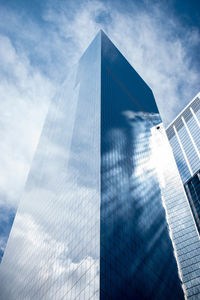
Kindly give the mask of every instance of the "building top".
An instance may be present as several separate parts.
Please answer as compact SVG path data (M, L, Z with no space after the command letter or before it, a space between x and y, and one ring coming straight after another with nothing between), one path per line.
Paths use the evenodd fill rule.
M196 101L200 103L199 100L200 102L200 91L187 105L176 117L171 123L167 126L166 131L171 127L172 127L179 117L181 117L187 109L191 107Z
M200 170L200 108L200 93L198 93L192 100L167 128L166 132L174 153L175 159L180 173L183 183L185 183L195 174Z

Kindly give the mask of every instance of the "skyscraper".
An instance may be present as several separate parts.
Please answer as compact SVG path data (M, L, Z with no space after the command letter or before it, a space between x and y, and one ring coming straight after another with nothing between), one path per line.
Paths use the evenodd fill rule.
M173 151L176 162L187 197L187 204L185 200L179 205L174 197L174 206L176 201L177 213L174 217L174 228L179 225L181 225L182 229L179 235L174 235L174 241L182 241L182 249L178 255L178 259L182 269L182 274L183 282L187 289L187 293L190 299L198 299L200 296L200 271L199 267L200 261L200 241L199 237L200 229L200 94L198 94L175 119L167 128L166 132Z
M199 299L200 293L199 263L200 261L200 242L198 234L192 214L182 182L177 167L172 150L169 144L165 130L161 123L159 126L159 132L153 126L152 131L154 131L153 136L155 140L154 144L155 152L159 175L162 197L163 195L163 200L167 213L167 217L174 246L176 250L176 255L185 292L187 299Z
M151 90L102 31L100 31L66 81L51 105L26 185L23 198L20 203L0 269L0 294L2 300L43 299L184 299L184 297L164 207L158 168L155 156L154 136L160 119L154 97Z
M166 130L169 140L173 150L176 161L181 177L183 184L184 184L190 205L196 224L198 230L200 233L200 92L176 118L168 127Z

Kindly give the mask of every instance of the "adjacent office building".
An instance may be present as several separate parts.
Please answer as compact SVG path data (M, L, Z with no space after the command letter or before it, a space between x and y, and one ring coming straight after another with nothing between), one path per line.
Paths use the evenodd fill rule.
M156 139L155 145L156 153L156 159L158 166L159 176L164 205L166 209L168 222L174 246L176 250L176 257L177 259L186 297L191 300L192 299L200 299L200 274L199 270L200 260L200 240L193 216L181 178L178 174L177 166L174 159L174 155L170 146L163 126L159 123L159 130L151 129L154 130L154 135Z
M160 299L173 300L184 299L179 265L176 260L177 253L172 240L172 234L167 222L169 218L164 198L179 201L185 196L172 155L168 157L168 163L174 163L173 179L168 172L168 167L158 164L158 136L163 136L158 125L161 121L152 91L102 31L100 31L66 81L51 105L19 207L0 268L0 290L1 300L77 299L114 299ZM174 190L173 181L179 190Z
M178 258L182 271L183 281L187 291L188 299L200 299L200 241L199 237L200 229L200 92L186 107L167 128L166 131L169 141L171 145L178 169L187 195L187 203L183 200L180 205L173 197L172 200L172 205L176 205L176 214L174 214L174 229L176 232L176 224L181 224L182 228L179 235L175 234L174 239L175 244L180 242L180 254L178 250ZM187 205L190 208L186 209Z
M175 158L180 174L183 183L187 194L190 205L196 224L197 228L200 234L200 92L187 106L168 127L166 131L171 145L174 153Z

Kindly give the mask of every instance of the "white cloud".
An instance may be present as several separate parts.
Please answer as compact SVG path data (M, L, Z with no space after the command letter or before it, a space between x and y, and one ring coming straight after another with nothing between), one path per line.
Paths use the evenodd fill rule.
M77 83L77 72L72 72L71 76L62 86L59 97L54 97L54 103L50 106L47 122L44 128L38 150L34 160L32 171L29 176L11 234L11 238L1 265L0 294L3 299L36 299L44 297L49 299L56 298L60 299L64 298L77 299L77 298L98 299L99 281L99 232L100 228L99 193L99 175L97 167L93 167L93 173L88 171L92 166L99 164L97 152L93 144L98 145L99 139L99 132L96 128L98 134L90 136L84 140L79 138L84 132L88 132L94 125L98 126L98 108L99 103L96 91L90 91L96 94L92 98L97 101L80 101L77 109L77 101L83 100L84 88L80 88L85 76ZM80 115L79 122L75 124L77 110L80 109L81 103L87 113L91 106L94 110L93 117L86 120ZM15 264L15 270L7 267ZM77 151L77 146L81 147L81 151ZM8 288L10 282L12 282L12 287ZM95 75L99 78L99 72ZM26 289L23 283L26 282ZM12 255L13 249L16 249ZM95 108L97 111L95 116Z
M95 291L98 291L99 281L99 261L89 256L85 256L79 261L73 261L68 254L66 243L60 241L51 236L51 232L45 232L41 226L29 215L25 214L18 214L13 233L11 246L8 250L7 254L9 255L9 251L16 247L16 250L12 257L14 266L16 267L7 269L6 265L2 263L1 270L1 282L0 291L2 299L22 299L35 299L44 296L49 299L55 297L60 299L68 297L71 299L77 299L77 297L87 298L98 299L98 295L94 295ZM22 255L24 247L28 256L28 260ZM7 279L12 282L12 288L7 289L8 285ZM26 289L22 289L21 283L27 282ZM80 283L74 287L78 277ZM31 269L31 273L26 271ZM39 255L36 254L38 251Z
M23 54L17 53L8 37L1 35L0 38L1 59L0 63L1 67L0 78L1 76L0 91L0 113L1 117L0 122L0 137L1 151L0 162L1 166L0 183L0 188L2 196L0 200L0 205L4 205L8 201L10 205L15 206L21 193L40 134L45 115L47 110L49 101L52 96L54 89L52 82L38 71L31 66L27 57Z
M199 72L195 66L191 64L191 49L199 43L200 37L198 29L184 28L184 35L182 25L176 18L168 15L161 5L154 5L153 11L141 11L134 5L130 6L129 13L122 13L112 5L104 4L99 1L89 1L81 4L72 17L67 14L65 5L63 3L63 9L49 9L44 16L44 19L51 23L57 28L59 37L70 38L73 42L68 49L72 58L76 61L101 26L109 36L152 89L156 98L164 122L169 123L176 115L195 95L199 88ZM102 18L101 22L97 22L98 16L105 14L109 17L109 23Z

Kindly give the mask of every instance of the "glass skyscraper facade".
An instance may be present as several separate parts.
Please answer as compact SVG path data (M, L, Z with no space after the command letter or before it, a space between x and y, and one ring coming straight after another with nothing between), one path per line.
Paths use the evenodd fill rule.
M160 119L154 97L151 90L102 31L100 31L66 81L50 107L35 156L0 268L0 294L2 300L55 299L85 300L94 299L167 299L184 299L179 267L176 260L176 246L172 242L172 235L168 225L166 205L163 198L168 191L163 191L161 170L157 163L157 134L160 134ZM163 175L167 186L172 183L170 177ZM175 199L181 198L184 192L180 190Z
M182 181L184 184L196 173L200 170L200 92L166 129L167 135L174 153L174 155L180 174Z
M166 132L173 151L176 162L187 196L187 205L185 200L177 209L178 217L176 215L175 217L177 224L182 224L181 236L175 236L175 240L178 239L182 240L186 246L181 249L181 253L178 258L183 269L183 282L187 289L187 294L189 299L200 299L200 271L199 267L200 263L200 241L199 237L200 229L200 92L186 107L168 127L167 126ZM188 204L187 212L185 211Z

